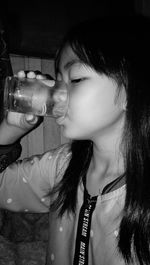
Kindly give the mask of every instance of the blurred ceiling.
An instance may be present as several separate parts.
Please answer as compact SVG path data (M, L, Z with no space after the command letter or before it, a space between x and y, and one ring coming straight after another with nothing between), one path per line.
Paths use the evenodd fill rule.
M113 15L114 16L135 16L135 5L133 0L114 0L106 0L88 1L76 0L72 1L64 0L35 1L31 0L30 1L24 0L20 1L16 0L11 1L7 0L3 0L4 5L0 12L0 16L2 24L6 37L9 52L14 54L31 55L37 57L53 58L56 51L61 41L63 36L69 28L71 26L78 22L92 17Z

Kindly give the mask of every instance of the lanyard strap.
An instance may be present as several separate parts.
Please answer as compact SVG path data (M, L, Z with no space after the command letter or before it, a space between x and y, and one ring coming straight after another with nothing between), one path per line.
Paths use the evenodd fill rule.
M91 220L92 214L95 208L98 196L91 197L87 192L85 189L84 196L84 201L80 210L78 224L76 240L75 252L74 256L74 260L73 265L88 265L88 254L89 240L90 234Z

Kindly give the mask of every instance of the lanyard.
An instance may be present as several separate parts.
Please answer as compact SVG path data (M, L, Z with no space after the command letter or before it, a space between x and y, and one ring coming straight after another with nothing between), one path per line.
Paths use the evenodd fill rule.
M80 210L78 224L77 232L75 249L74 260L73 265L88 265L88 251L90 232L92 214L95 208L98 196L95 196L91 197L88 193L87 189L86 188L86 179L84 175L83 179L84 189L84 200L82 206ZM116 189L125 184L125 174L122 175L114 180L106 186L103 190L101 194L105 194Z
M90 231L92 214L95 208L98 196L91 197L88 193L86 189L85 188L84 195L84 200L82 206L80 210L78 224L77 232L75 249L74 260L73 265L88 265L88 251L89 243Z

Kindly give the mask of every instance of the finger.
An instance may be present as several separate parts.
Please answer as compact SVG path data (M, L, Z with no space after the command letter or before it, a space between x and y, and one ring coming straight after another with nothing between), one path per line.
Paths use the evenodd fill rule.
M26 75L24 71L22 70L20 70L17 74L16 76L19 78L25 78Z
M7 113L7 117L6 118L8 123L12 125L19 126L20 128L20 122L23 118L24 115L21 113L13 112L10 111Z
M53 87L55 84L55 80L47 80L43 79L42 82L43 83L48 86L51 87Z
M37 74L36 77L36 79L41 80L45 79L45 76L41 74Z
M52 76L48 74L43 74L39 71L36 71L36 78L39 79L53 80L55 79L53 78L52 77Z
M32 79L36 78L36 75L34 71L31 71L27 73L27 78L31 78Z
M67 101L68 95L67 90L58 90L58 91L54 93L53 98L56 103L60 102L63 103Z
M25 117L26 121L30 124L33 125L37 123L38 121L38 117L36 115L30 114L26 114Z

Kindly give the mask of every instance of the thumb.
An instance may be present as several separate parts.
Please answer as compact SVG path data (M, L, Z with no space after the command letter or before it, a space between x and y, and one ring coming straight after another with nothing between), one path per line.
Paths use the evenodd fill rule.
M25 114L25 119L27 123L31 125L35 125L38 121L38 117L36 115L30 114Z

